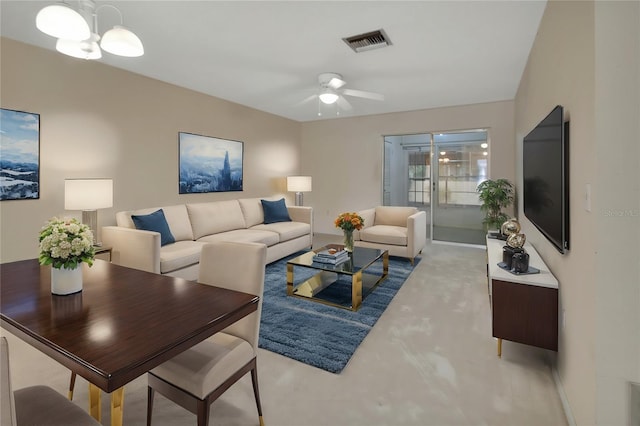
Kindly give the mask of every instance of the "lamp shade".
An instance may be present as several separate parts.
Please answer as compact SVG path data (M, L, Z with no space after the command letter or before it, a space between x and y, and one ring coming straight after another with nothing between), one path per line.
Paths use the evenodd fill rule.
M312 180L311 176L288 176L287 179L287 190L290 192L308 192L312 191Z
M112 179L65 179L65 210L93 210L112 207L113 203L113 183Z
M103 49L108 52L116 55L128 57L138 57L144 55L144 49L141 41L134 33L122 26L117 25L105 33L100 44Z
M47 6L40 10L36 17L36 25L39 30L51 36L68 40L82 41L89 38L91 34L89 26L87 22L82 15L68 6L62 3Z

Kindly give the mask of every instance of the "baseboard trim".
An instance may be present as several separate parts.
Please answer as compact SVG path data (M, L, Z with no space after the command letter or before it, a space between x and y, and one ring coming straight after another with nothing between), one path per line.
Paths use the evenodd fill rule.
M569 426L576 426L576 423L572 413L572 411L567 398L558 372L555 363L552 367L552 374L558 393L560 397L564 413L567 420Z
M433 244L448 245L464 247L483 249L486 250L486 245L482 245L465 243L447 241L439 240L434 240L430 239L431 243Z

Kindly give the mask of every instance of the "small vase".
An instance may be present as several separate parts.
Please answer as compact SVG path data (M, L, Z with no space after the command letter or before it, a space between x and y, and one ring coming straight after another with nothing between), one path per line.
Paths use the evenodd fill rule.
M66 295L76 293L82 291L83 282L82 267L80 263L75 269L57 268L51 268L51 292L56 295Z
M350 252L354 251L353 250L354 245L353 234L353 230L344 230L344 247L345 251Z

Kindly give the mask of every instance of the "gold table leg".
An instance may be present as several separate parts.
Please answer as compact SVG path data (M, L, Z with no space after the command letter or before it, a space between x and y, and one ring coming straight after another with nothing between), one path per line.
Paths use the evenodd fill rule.
M95 385L89 382L89 412L92 417L99 422L101 422L101 390Z
M362 270L352 276L352 304L351 311L357 311L362 303Z
M122 426L123 424L124 387L122 387L111 393L111 426ZM99 422L101 422L101 389L90 382L89 387L89 412L91 416Z
M501 357L502 349L502 339L500 338L498 338L497 347L497 352L498 357Z
M294 267L290 264L287 264L287 295L291 296L292 294L293 296L293 284L294 280L293 271Z
M123 426L123 416L124 394L124 387L122 387L111 393L111 426Z

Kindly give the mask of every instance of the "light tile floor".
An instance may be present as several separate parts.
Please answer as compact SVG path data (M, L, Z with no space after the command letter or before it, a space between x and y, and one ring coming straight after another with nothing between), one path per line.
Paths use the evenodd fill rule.
M335 375L261 349L258 355L260 386L266 426L331 426L518 425L567 425L550 367L556 354L544 350L504 341L502 358L496 357L496 341L491 337L490 312L485 273L485 254L483 249L430 243L423 253L421 261L341 374ZM69 376L66 369L2 329L9 339L14 389L33 384L48 384L65 395ZM258 425L250 379L246 376L212 405L211 425ZM125 387L124 425L144 425L146 413L146 377L142 376ZM195 417L157 394L154 410L154 425L195 425ZM87 383L80 377L76 384L76 401L83 407L87 407ZM339 236L316 235L314 246L341 241ZM109 424L109 396L103 395L103 424Z

